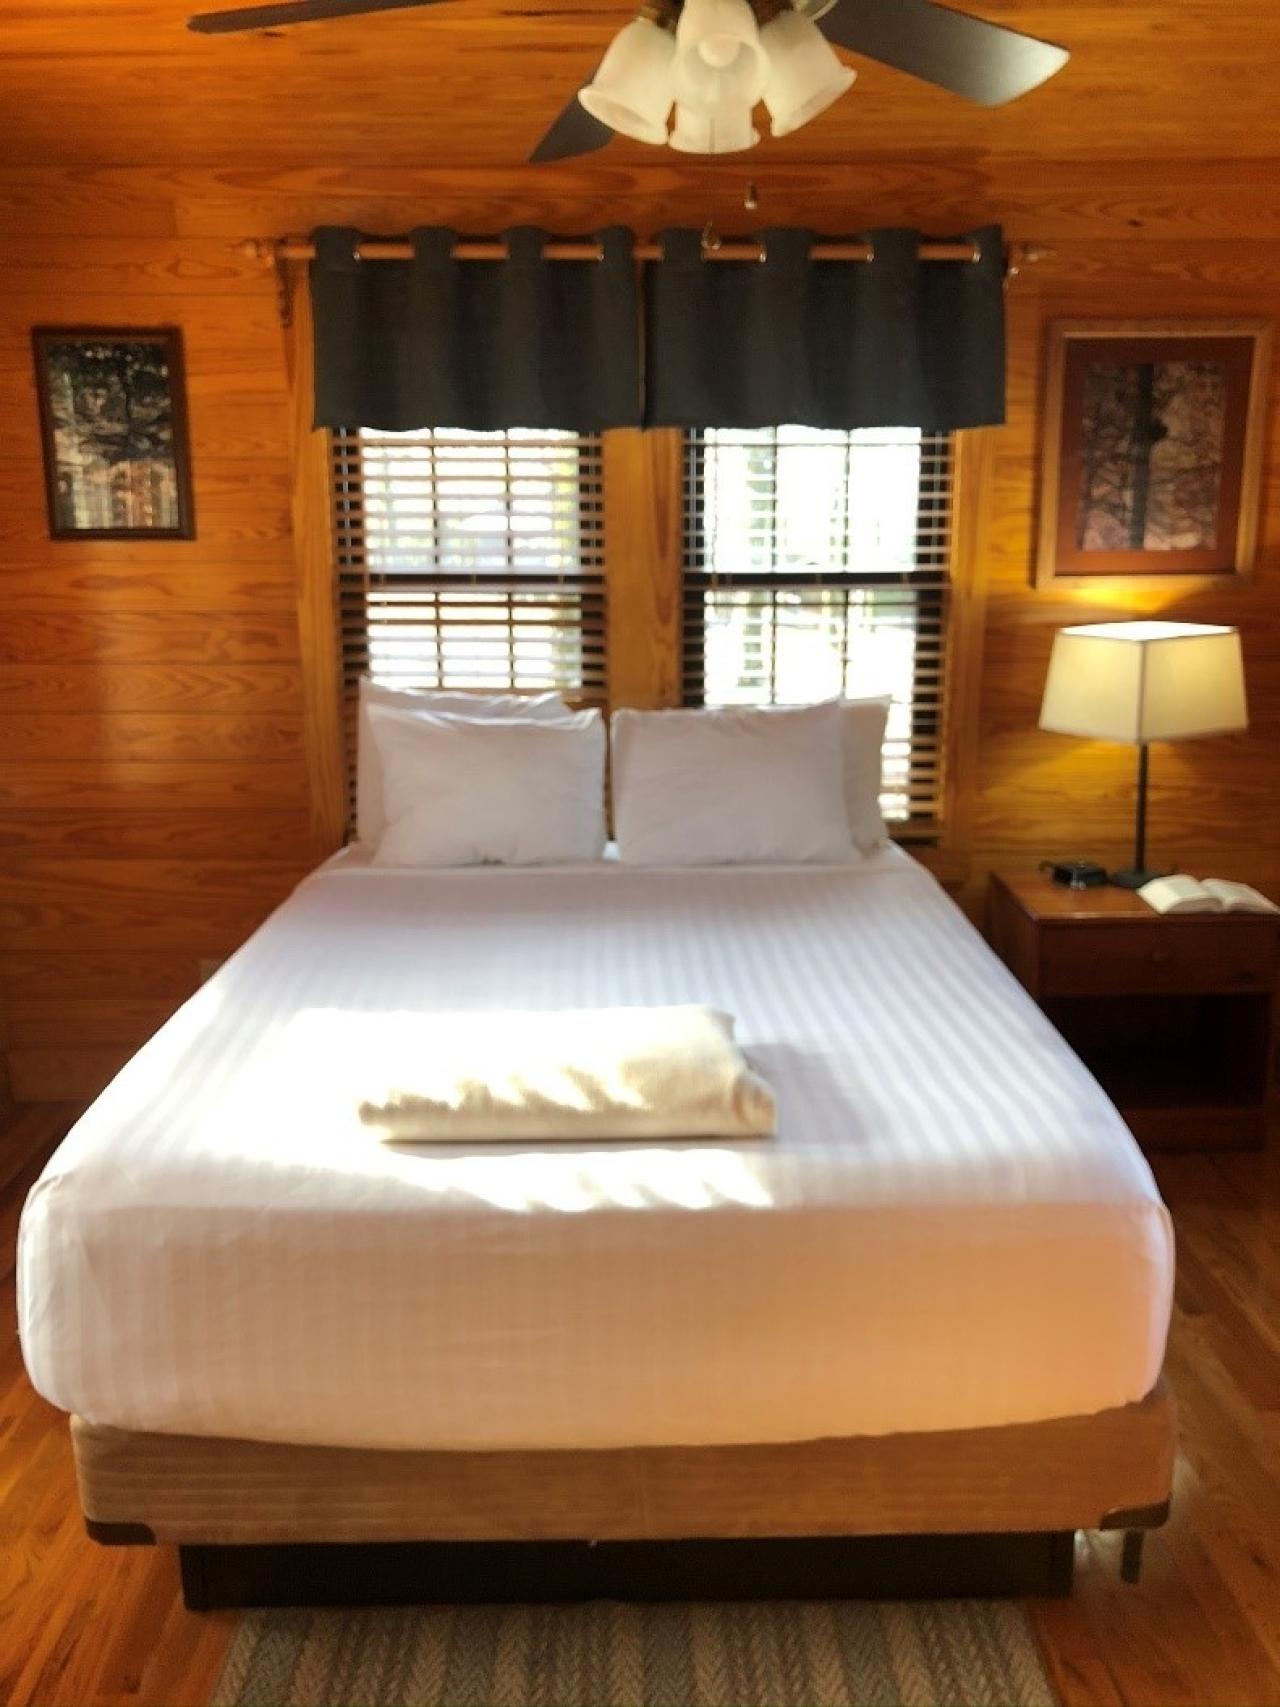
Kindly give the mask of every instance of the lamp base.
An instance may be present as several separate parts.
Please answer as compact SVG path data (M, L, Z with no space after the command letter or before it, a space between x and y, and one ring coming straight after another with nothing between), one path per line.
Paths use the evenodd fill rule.
M1168 870L1138 870L1130 868L1109 873L1108 880L1114 886L1129 890L1138 890L1150 881L1171 875Z

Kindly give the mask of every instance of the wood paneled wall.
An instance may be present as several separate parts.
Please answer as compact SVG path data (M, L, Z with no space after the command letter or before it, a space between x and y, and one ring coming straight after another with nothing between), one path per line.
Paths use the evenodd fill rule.
M1044 330L1053 317L1280 316L1280 245L1242 237L1230 241L1193 243L1171 250L1162 244L1072 245L1029 274L1010 295L1010 422L997 436L985 547L986 609L970 894L974 897L987 869L1067 852L1130 864L1134 802L1135 749L1042 734L1035 726L1053 632L1066 623L1158 614L1171 620L1236 623L1242 632L1251 720L1248 734L1152 749L1151 860L1200 874L1236 876L1280 894L1280 371L1272 375L1260 551L1255 575L1188 595L1167 584L1145 588L1131 580L1078 592L1031 588Z
M1194 598L1035 594L1030 585L1041 339L1050 315L1272 314L1280 310L1280 229L1273 162L1101 165L965 161L912 166L870 159L853 168L783 168L761 182L761 212L741 209L742 170L568 166L547 172L0 170L0 717L0 990L13 1086L20 1099L91 1094L197 983L202 963L226 956L325 850L331 833L310 808L301 638L316 627L295 576L290 384L274 274L230 251L229 243L335 219L389 232L433 219L484 232L524 218L567 232L615 219L641 230L714 217L725 232L792 220L832 231L901 220L940 233L1003 217L1014 237L1046 241L1055 251L1011 287L1011 425L991 437L989 480L965 500L984 512L974 554L983 661L972 718L979 739L961 812L975 906L986 867L1061 851L1121 855L1130 821L1132 753L1042 735L1034 728L1051 634L1059 623L1141 609L1238 622L1244 631L1254 725L1248 736L1156 751L1153 847L1188 864L1280 887L1280 385L1275 386L1261 565L1251 585ZM33 324L181 325L186 339L199 538L190 544L52 543L47 536L29 335ZM622 545L636 620L646 612L632 537ZM634 448L613 457L640 482L653 461ZM660 515L672 494L650 491L647 514ZM658 631L672 613L653 606Z
M283 898L311 858L290 504L289 399L274 289L259 270L230 260L218 242L7 239L0 250L0 744L0 986L12 1081L17 1098L75 1098L93 1093L198 983L202 962L223 958ZM186 342L198 535L193 543L50 542L45 516L29 329L38 324L181 325Z

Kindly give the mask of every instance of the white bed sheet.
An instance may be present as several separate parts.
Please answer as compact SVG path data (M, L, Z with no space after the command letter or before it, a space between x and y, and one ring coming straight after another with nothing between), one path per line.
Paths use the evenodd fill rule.
M1145 1161L1098 1086L931 878L896 849L843 867L805 868L378 871L356 850L315 874L125 1069L54 1156L24 1210L19 1253L20 1330L29 1373L45 1398L95 1423L141 1430L385 1448L540 1448L763 1441L983 1426L1089 1413L1142 1398L1160 1370L1172 1298L1172 1229ZM359 1124L359 1033L384 1011L704 1002L738 1015L740 1041L780 1099L778 1138L751 1142L402 1151L380 1145Z

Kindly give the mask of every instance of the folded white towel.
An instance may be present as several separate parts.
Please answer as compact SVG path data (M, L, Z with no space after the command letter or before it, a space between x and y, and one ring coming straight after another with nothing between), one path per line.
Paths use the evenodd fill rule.
M771 1136L776 1128L776 1104L769 1086L751 1070L733 1039L733 1018L704 1006L683 1006L521 1012L508 1011L386 1016L360 1117L385 1140L445 1142L621 1140Z

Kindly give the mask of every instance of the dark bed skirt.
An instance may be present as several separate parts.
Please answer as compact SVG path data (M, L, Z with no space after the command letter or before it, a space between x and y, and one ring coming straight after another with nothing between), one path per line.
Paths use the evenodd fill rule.
M179 1548L185 1605L192 1610L238 1607L572 1602L596 1599L631 1601L897 1599L967 1597L1066 1596L1073 1581L1074 1534L1060 1531L1039 1533L794 1539L618 1542L467 1542L186 1546Z

